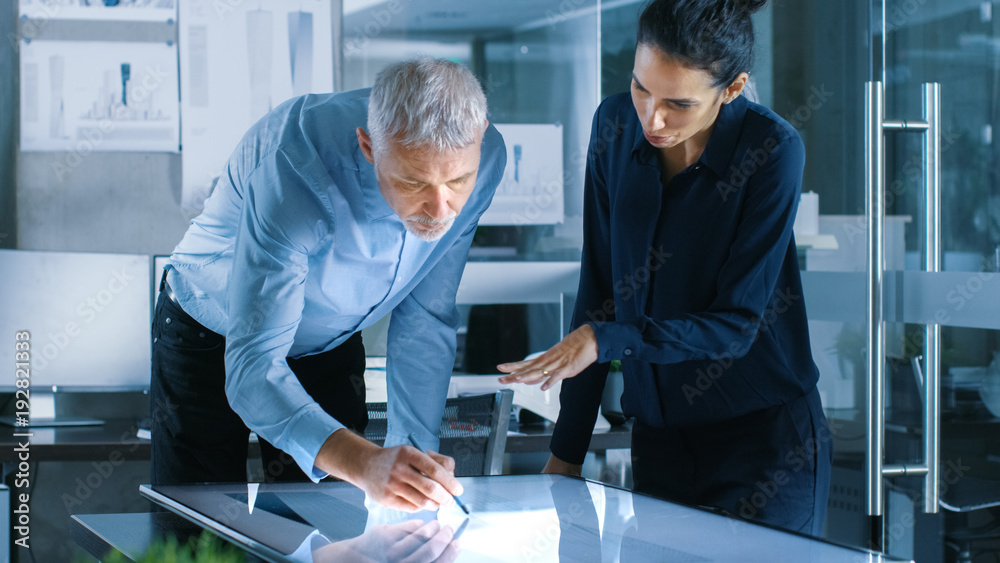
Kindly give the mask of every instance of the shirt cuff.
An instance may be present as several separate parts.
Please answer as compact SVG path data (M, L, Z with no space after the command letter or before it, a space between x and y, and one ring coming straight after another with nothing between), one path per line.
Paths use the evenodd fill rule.
M631 324L619 321L610 321L606 322L589 322L594 332L598 345L598 363L606 363L614 360L629 359L637 354L637 348L641 340L641 332L639 328Z
M388 428L387 434L383 447L387 448L402 445L412 445L409 439L409 434L404 434L392 428ZM439 452L440 445L440 441L438 437L427 435L420 433L414 433L414 436L418 443L424 450L429 451Z
M315 467L315 459L326 440L336 431L346 427L327 413L317 404L312 404L306 406L287 426L284 434L290 438L283 439L281 444L274 445L289 454L312 481L317 483L329 474Z

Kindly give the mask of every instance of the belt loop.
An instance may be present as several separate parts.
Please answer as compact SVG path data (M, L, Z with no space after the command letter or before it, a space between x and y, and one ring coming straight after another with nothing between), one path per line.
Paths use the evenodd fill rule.
M163 272L159 286L159 290L162 292L164 289L166 285L167 277L167 270L168 269L164 268Z

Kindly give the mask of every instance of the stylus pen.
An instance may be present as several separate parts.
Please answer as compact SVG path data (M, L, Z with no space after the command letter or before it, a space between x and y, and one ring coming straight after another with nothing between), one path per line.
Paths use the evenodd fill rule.
M426 451L419 445L412 433L408 435L408 439L412 446L422 453L428 455ZM452 495L457 505L463 510L465 514L469 515L470 511L457 495Z

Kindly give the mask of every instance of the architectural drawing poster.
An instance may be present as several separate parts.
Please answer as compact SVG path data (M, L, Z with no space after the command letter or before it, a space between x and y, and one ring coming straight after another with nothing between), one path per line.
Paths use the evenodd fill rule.
M213 0L182 0L179 5L179 34L181 79L183 168L182 209L189 215L198 211L229 156L247 129L267 112L291 97L310 92L331 92L333 84L331 5L329 0L256 0L252 2L220 2Z
M177 45L164 43L83 41L25 41L20 45L21 99L21 151L154 151L175 152L179 151L179 117L177 59Z

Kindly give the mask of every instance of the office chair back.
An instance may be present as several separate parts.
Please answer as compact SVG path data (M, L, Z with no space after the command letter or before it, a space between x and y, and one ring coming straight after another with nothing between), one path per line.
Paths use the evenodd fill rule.
M456 465L455 476L497 475L501 473L512 401L513 391L505 389L492 393L447 399L439 431L440 443L440 452L455 459ZM380 445L384 442L387 432L387 415L386 403L368 403L369 421L364 433L367 439Z

